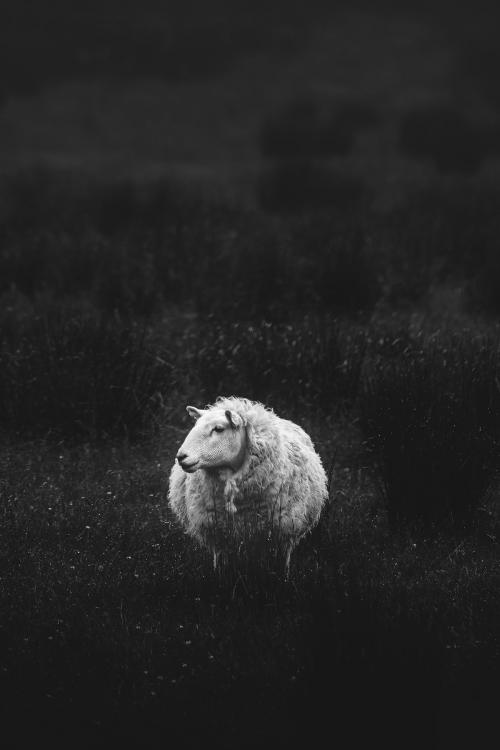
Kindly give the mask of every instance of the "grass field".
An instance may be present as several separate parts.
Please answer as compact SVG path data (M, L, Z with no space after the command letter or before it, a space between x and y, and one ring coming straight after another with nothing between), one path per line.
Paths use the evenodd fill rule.
M280 219L212 203L161 182L146 194L132 185L69 185L63 175L43 173L6 182L2 253L1 452L1 612L3 725L19 748L34 736L54 744L198 747L201 742L273 747L320 741L326 730L346 747L359 747L375 738L390 747L444 747L480 743L493 723L496 691L492 684L499 663L498 600L499 337L494 308L480 291L485 279L465 237L474 222L483 263L495 262L495 194L425 195L382 219L359 203L350 214ZM232 558L219 576L213 575L210 558L183 535L166 508L168 472L188 424L185 403L205 404L221 393L238 393L262 400L309 431L332 478L329 504L316 531L296 550L290 582L285 582L270 551L262 548L248 558Z
M13 6L0 34L0 407L0 705L2 747L217 748L291 747L486 748L497 733L500 665L500 332L498 51L487 16L396 9L388 2L379 15L361 2L356 11L317 2L314 13L261 5L241 14L222 1L194 16L188 2L169 12L152 0L141 9L107 0L99 11L92 3L71 12L58 2L46 15L24 3ZM189 425L185 404L201 406L231 393L259 400L308 430L331 478L329 499L318 527L293 552L290 580L285 581L271 549L259 548L229 561L215 576L210 556L185 536L167 509L168 474Z

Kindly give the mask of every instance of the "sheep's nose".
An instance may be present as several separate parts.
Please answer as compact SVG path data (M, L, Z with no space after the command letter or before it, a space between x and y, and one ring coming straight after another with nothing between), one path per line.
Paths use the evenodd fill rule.
M180 451L179 451L176 456L176 458L180 465L186 459L188 454L184 452Z

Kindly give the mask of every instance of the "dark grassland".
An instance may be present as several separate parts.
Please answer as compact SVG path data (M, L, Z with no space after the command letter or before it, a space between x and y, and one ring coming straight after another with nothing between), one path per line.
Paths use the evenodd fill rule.
M304 192L303 174L314 174L314 154L307 153L297 166L276 161L261 183L262 210L251 212L210 203L172 183L96 185L70 174L24 173L4 183L0 207L0 430L0 665L2 732L12 746L31 747L34 740L55 746L116 747L286 747L324 743L327 736L337 747L484 747L495 722L500 644L498 473L500 463L499 192L468 188L415 195L385 215L371 211L365 193L354 186L347 201L334 200L346 188L325 182L325 201ZM209 558L183 535L165 507L169 468L188 425L185 403L204 404L231 392L261 400L308 429L331 476L330 500L318 527L295 552L290 582L283 581L271 550L258 549L213 575ZM318 132L311 148L329 148L320 115L304 103L302 127ZM331 116L342 133L343 117L369 128L374 114L351 105ZM267 124L261 136L264 153L276 155L280 119ZM406 147L419 150L408 121Z

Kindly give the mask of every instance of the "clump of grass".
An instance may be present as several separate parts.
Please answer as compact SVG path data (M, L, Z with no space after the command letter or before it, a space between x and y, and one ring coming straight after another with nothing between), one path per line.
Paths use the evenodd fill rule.
M17 322L3 320L4 343L0 353L0 424L14 433L52 434L84 439L116 435L133 435L144 427L156 394L172 385L172 368L149 347L145 330L137 325L126 325L118 319L104 318L89 310L72 310L66 306L27 316Z
M429 523L446 519L459 523L469 523L497 472L500 431L500 394L498 383L500 360L497 340L465 330L453 333L438 333L434 336L406 334L406 338L380 337L378 345L383 351L368 362L360 391L360 415L368 445L378 465L389 517L392 521L419 520Z

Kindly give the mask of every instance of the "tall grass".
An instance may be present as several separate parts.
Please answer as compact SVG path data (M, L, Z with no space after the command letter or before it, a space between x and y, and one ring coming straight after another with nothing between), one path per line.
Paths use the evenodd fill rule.
M359 380L365 352L365 338L360 328L334 319L308 316L289 323L256 322L252 323L222 323L213 321L198 330L194 361L203 392L209 401L219 394L245 395L297 415L309 411L329 416L350 410L357 395Z
M0 426L19 434L39 434L85 439L117 435L139 435L151 428L161 426L166 418L176 421L188 400L212 402L219 395L244 395L295 415L321 413L327 418L348 412L356 399L366 346L366 337L360 325L328 316L297 316L290 322L262 321L223 321L216 316L205 319L193 315L179 314L147 324L104 315L92 306L55 303L41 299L34 303L19 294L4 295L5 310L0 319L0 330L3 343L0 352Z
M407 335L406 339L382 337L377 344L386 350L371 359L365 371L360 394L360 409L361 421L369 446L378 464L390 520L422 520L428 523L445 519L461 523L470 521L497 473L499 466L500 416L500 393L499 384L500 360L497 336L492 337L469 330L447 333Z
M98 185L75 175L37 171L18 174L3 186L4 209L0 229L0 291L16 289L32 298L41 293L59 300L83 295L101 310L131 316L149 316L180 305L221 317L286 319L298 307L351 312L372 308L380 292L376 277L374 259L359 236L354 254L349 251L352 232L345 221L320 221L321 235L303 222L297 235L291 238L289 226L261 214L211 203L167 181L144 186L125 183ZM341 202L340 217L349 192L342 180L333 203ZM301 180L296 176L289 185L301 186Z
M90 439L121 434L132 436L143 428L151 414L155 398L161 390L172 388L172 367L148 347L145 330L139 326L128 326L116 319L106 319L90 311L72 311L62 307L12 324L8 319L3 321L3 345L0 351L0 426L14 433L40 434Z
M373 310L379 303L394 308L420 304L430 289L444 283L464 287L469 308L495 316L497 312L498 241L500 196L493 187L430 189L415 194L385 215L372 211L369 194L350 174L336 174L323 164L301 159L277 162L265 168L257 188L266 211L251 211L211 202L168 179L149 184L122 182L101 184L77 174L44 170L23 172L3 182L0 198L0 291L18 290L32 299L41 293L59 300L83 296L104 312L118 311L121 316L150 316L181 307L223 318L288 320L298 310L352 315Z
M463 290L466 307L475 313L486 313L496 316L496 295L497 279L500 193L493 186L471 186L466 188L454 186L426 189L414 193L389 212L372 219L367 228L380 267L386 266L382 276L382 300L390 309L413 308L424 303L430 289L445 285Z

